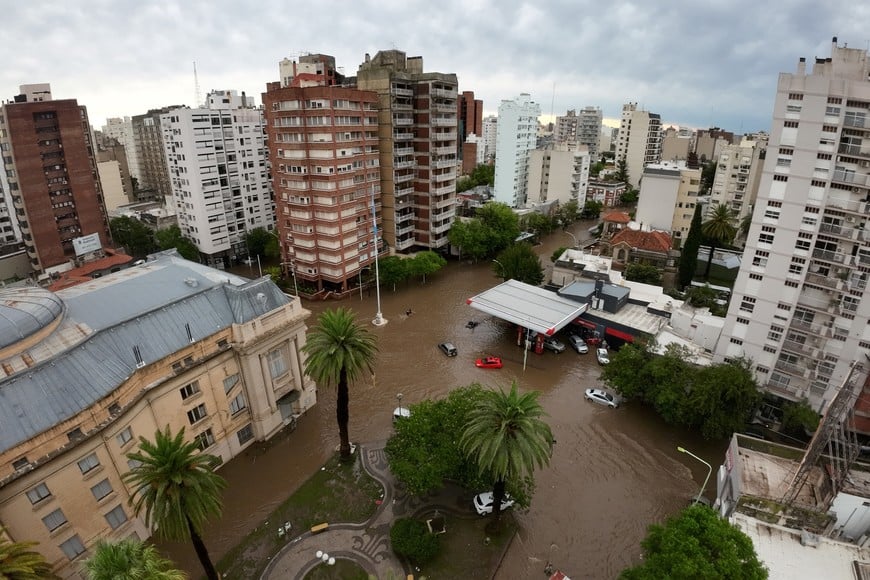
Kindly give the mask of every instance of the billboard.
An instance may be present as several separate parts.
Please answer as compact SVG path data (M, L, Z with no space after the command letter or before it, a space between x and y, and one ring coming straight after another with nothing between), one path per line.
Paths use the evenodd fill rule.
M76 256L78 257L88 253L100 250L101 246L100 238L98 233L94 233L89 235L77 238L72 240Z

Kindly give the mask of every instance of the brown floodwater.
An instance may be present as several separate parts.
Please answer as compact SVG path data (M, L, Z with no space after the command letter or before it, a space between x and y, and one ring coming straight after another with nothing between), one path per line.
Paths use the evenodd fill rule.
M453 389L477 381L490 386L508 386L513 379L524 389L538 389L557 443L549 466L536 472L537 491L528 510L516 512L521 528L495 578L502 580L542 577L547 560L575 579L614 578L623 568L639 562L640 546L648 525L675 513L697 492L707 473L706 466L675 449L679 444L716 466L721 463L725 442L706 442L690 432L665 425L652 411L632 403L615 410L584 402L583 389L598 385L599 369L594 354L578 355L571 349L561 354L530 354L523 371L523 350L515 344L515 332L507 323L490 318L466 305L466 299L501 282L488 263L452 263L423 284L419 280L381 291L381 311L389 324L371 330L378 336L380 352L374 374L351 385L350 414L350 439L363 442L385 440L391 432L391 416L401 392L403 405L443 396ZM223 514L205 533L205 541L215 561L229 551L326 460L338 443L334 390L328 386L320 388L318 404L299 420L296 431L280 435L267 444L257 444L219 471L228 481ZM375 291L338 302L304 302L313 313L308 325L314 326L318 312L338 305L353 308L367 324L377 313ZM161 548L194 578L202 573L190 546L164 543ZM557 232L535 248L546 267L554 248L572 243L570 237ZM473 360L488 353L502 357L506 367L500 370L475 369ZM447 359L435 346L444 340L455 343L460 355ZM581 222L573 229L582 240L590 223ZM474 329L465 328L470 319L481 323ZM712 476L706 492L709 497L715 485Z

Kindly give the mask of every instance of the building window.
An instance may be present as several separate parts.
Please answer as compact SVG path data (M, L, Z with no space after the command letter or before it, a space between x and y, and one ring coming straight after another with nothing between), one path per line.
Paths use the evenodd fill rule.
M203 451L209 447L214 444L215 440L211 429L210 428L205 431L196 435L194 441L200 450Z
M757 250L753 259L753 266L765 267L767 263L769 252Z
M230 401L230 407L231 415L234 415L242 411L246 408L246 400L244 394L243 392L238 395Z
M759 274L754 273L750 273L749 276L750 279L757 280L759 281L763 279L763 276Z
M804 210L808 213L815 214L819 214L820 212L820 208L818 207L810 206L806 206Z
M282 348L278 348L266 354L270 370L271 378L275 379L285 374L288 370Z
M748 325L750 321L747 319L742 317L738 317L737 316L736 321L739 324Z
M116 436L116 440L119 446L123 447L129 443L133 438L132 429L129 425Z
M763 243L772 244L774 241L774 235L772 234L767 233L763 233L759 235L758 241L759 243Z
M807 240L802 240L800 239L795 242L795 249L798 250L809 250L811 246L811 242Z
M52 495L50 491L45 483L41 483L26 492L26 494L31 504L36 504Z
M225 393L229 393L232 388L239 382L239 374L237 373L228 377L223 380L223 384Z
M780 302L777 304L777 308L786 311L791 311L792 306L786 303Z
M772 208L780 208L782 207L782 203L778 201L769 200L767 203L767 207Z
M253 429L250 423L244 427L237 432L237 436L239 444L242 445L244 444L253 438Z
M757 366L756 367L756 371L759 373L765 374L769 373L769 369L763 366L759 366L761 365Z
M207 416L206 408L204 403L203 403L192 409L187 412L187 416L190 424L192 425L201 420Z
M109 524L113 531L115 530L127 521L128 518L121 505L119 505L105 515L105 519Z
M751 313L754 311L754 307L756 302L756 299L752 297L744 297L741 302L739 309L746 312Z
M783 126L786 128L798 128L799 124L797 121L785 121Z
M836 133L838 130L837 126L831 125L823 125L822 130L824 132L832 133Z
M183 400L185 400L200 392L198 381L194 381L182 387L179 391Z
M765 211L764 218L778 219L780 216L780 211L776 209L768 209Z
M91 487L91 491L94 497L98 502L113 492L113 489L108 479L105 479Z
M85 552L85 548L77 534L71 538L60 544L60 548L67 557L71 560L73 560L80 555Z
M803 100L803 94L799 93L789 93L788 95L788 99L791 100Z
M783 155L793 155L794 151L792 148L788 148L780 147L779 149L779 153ZM770 204L770 202L767 203Z
M767 336L768 340L779 342L782 337L782 332L785 330L781 327L775 326L771 326Z
M804 216L801 223L805 225L815 226L817 222L817 218L816 218L809 216Z
M798 282L790 280L786 280L785 282L785 286L789 287L796 288L799 286Z
M786 182L788 181L788 176L778 174L773 176L773 180L775 181Z
M764 351L770 353L776 353L776 348L771 346L765 345L763 348Z
M23 469L29 465L29 462L26 456L18 459L12 462L12 468L16 471Z
M68 522L64 514L60 508L59 508L42 518L42 521L50 533L66 523Z
M127 463L130 470L134 470L141 466L142 462L136 459L128 459Z
M732 344L741 345L743 344L743 341L741 339L735 338L731 337L733 338L730 338L730 341Z
M824 160L831 160L832 158L832 154L828 153L817 153L817 159Z
M82 474L85 474L100 466L100 463L95 453L93 453L78 461L77 464Z

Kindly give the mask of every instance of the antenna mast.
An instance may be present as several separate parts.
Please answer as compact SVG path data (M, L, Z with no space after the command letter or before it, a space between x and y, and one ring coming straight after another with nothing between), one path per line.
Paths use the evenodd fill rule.
M193 60L193 69L195 85L195 108L199 108L202 104L200 84L199 84L196 66L196 62Z

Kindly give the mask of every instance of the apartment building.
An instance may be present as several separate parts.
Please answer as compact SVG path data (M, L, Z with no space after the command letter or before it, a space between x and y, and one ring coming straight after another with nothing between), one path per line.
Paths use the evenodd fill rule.
M530 94L522 93L516 100L502 100L498 112L498 128L496 136L496 149L494 195L495 200L515 208L524 206L527 202L528 171L530 154L536 147L538 124L538 118L541 113L540 105L531 100Z
M579 113L575 110L568 110L566 115L557 117L554 129L555 144L565 144L572 143L586 147L593 162L597 162L599 156L603 115L602 110L597 107L588 106L581 109Z
M577 143L578 130L580 121L575 109L569 109L565 115L557 116L554 126L554 142L557 144Z
M555 201L562 205L570 201L577 202L582 210L586 197L586 192L589 179L590 155L586 147L579 147L575 144L559 144L553 149L530 151L527 189L528 193L527 202L531 204L541 204Z
M636 102L623 105L615 153L617 161L625 160L627 167L629 184L633 187L638 188L645 166L661 161L661 137L662 129L660 115L638 108Z
M709 192L711 205L726 204L733 210L738 223L751 213L756 201L761 175L763 162L765 158L768 136L765 132L744 135L739 144L722 146L719 156L714 180Z
M663 133L661 159L664 161L674 161L687 160L691 151L692 153L694 142L694 136L692 131L686 128L667 127Z
M149 110L146 114L133 116L131 121L133 134L134 146L137 157L136 164L139 170L137 197L139 201L157 200L162 201L167 200L172 194L172 186L166 159L165 150L163 142L163 132L160 126L161 116L175 109L184 108L180 105Z
M867 299L867 278L870 271L870 91L868 51L839 45L834 37L829 58L816 58L808 73L806 60L801 58L794 73L780 73L774 103L772 127L750 231L721 338L715 354L718 360L746 357L752 360L756 379L769 393L788 400L807 399L814 409L822 410L856 361L866 366L870 343L870 303ZM856 429L870 434L870 387L866 386L856 405Z
M459 147L457 109L457 76L452 73L424 72L423 58L419 56L409 57L401 50L378 51L373 58L367 55L357 71L357 89L377 93L378 113L379 158L381 177L381 197L383 216L383 239L399 253L413 248L445 250L448 244L447 235L454 221L456 209L456 185Z
M284 267L295 275L299 281L320 291L346 292L364 269L373 263L375 254L373 206L380 221L380 191L378 117L378 94L340 85L345 79L336 71L334 58L326 55L306 55L291 64L283 63L282 81L269 84L263 100L267 122L277 213L277 225ZM398 162L401 172L414 167L413 154L403 153ZM410 201L403 199L398 212L403 214ZM379 226L378 249L384 250ZM403 227L413 228L412 224L402 221Z
M613 207L620 204L622 195L627 191L627 183L620 181L612 181L591 179L588 184L586 190L586 200L599 202L605 207Z
M11 540L37 542L36 547L61 578L81 578L81 565L100 539L149 538L150 530L127 504L133 490L121 479L136 463L125 456L136 449L140 435L152 440L157 429L185 430L185 438L226 463L255 442L267 440L316 403L316 387L304 373L305 319L311 314L268 279L250 281L182 259L173 250L149 257L147 263L57 292L32 287L0 290L0 390L16 403L0 406L0 519Z
M245 235L255 228L274 229L274 206L267 162L263 109L254 107L254 99L230 90L212 91L207 95L205 107L196 109L180 108L161 115L159 121L171 188L171 204L175 211L182 235L192 241L200 252L203 262L211 266L222 268L238 263L249 255Z
M498 126L498 116L490 115L483 119L482 127L483 132L482 136L483 140L484 156L485 163L493 163L495 158L497 130Z
M457 120L458 142L463 145L469 135L481 136L483 131L482 127L483 119L483 101L479 99L475 99L474 91L464 91L458 96L457 105Z
M725 131L716 127L708 129L702 129L697 131L695 137L695 153L700 161L705 162L710 160L717 159L723 148L727 145L735 143L735 135L731 132Z
M106 124L101 127L101 131L104 136L115 139L124 149L126 154L128 167L130 176L138 181L140 179L139 158L136 151L132 120L128 115L122 118L117 117L111 118L107 118Z
M72 268L77 254L74 241L92 235L96 237L97 250L112 245L86 108L73 99L53 100L49 84L20 86L21 94L3 105L0 114L0 141L10 200L32 269L44 275Z
M644 226L656 230L670 232L673 241L680 246L688 233L697 203L700 186L701 169L689 169L684 161L650 164L644 169L635 219Z

